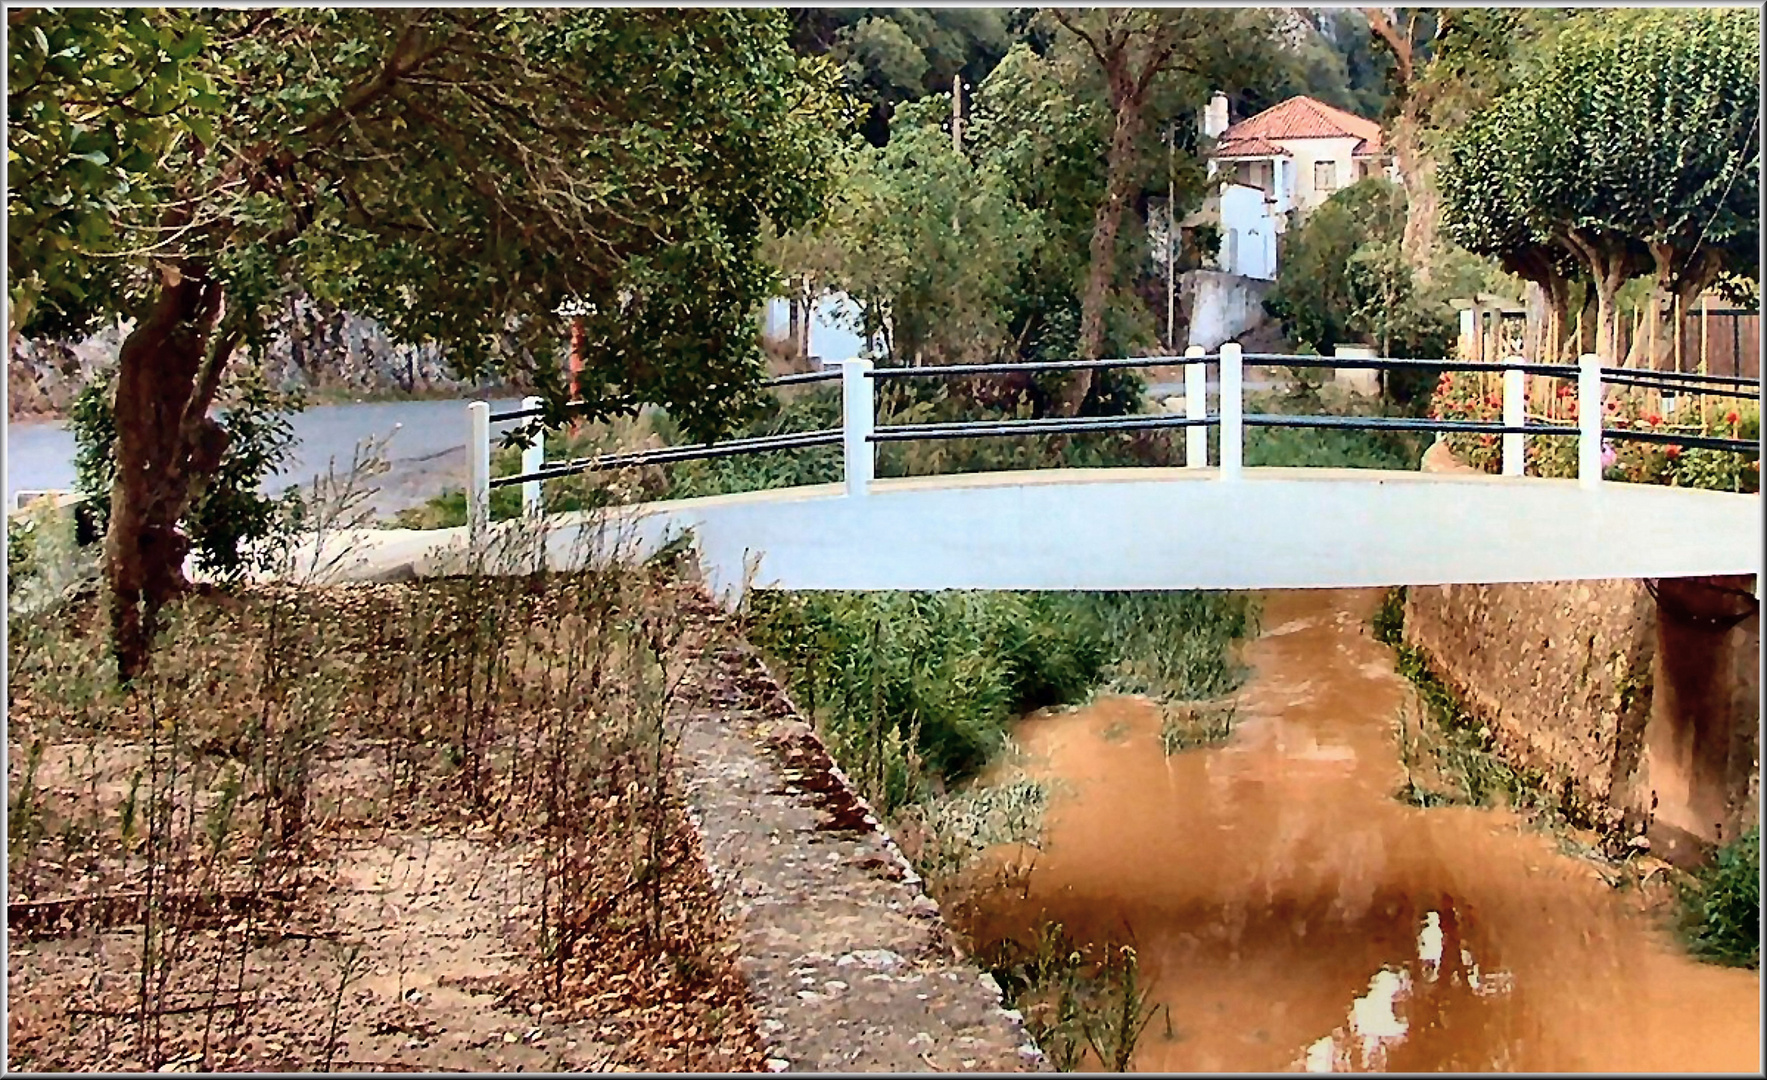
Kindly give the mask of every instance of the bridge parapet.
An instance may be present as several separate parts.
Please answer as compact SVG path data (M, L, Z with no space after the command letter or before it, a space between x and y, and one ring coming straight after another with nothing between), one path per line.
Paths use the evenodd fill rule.
M1759 388L1759 380L1603 367L1595 354L1584 355L1576 365L1538 364L1514 356L1496 363L1466 360L1244 353L1237 343L1227 343L1214 355L1192 348L1182 358L1169 356L918 367L879 367L865 359L849 359L823 370L769 380L775 386L838 380L842 383L842 427L618 454L547 464L536 443L524 453L521 474L494 478L489 475L490 424L541 418L546 412L534 398L520 409L495 415L481 402L470 406L468 534L481 538L489 526L489 491L499 485L522 484L527 512L539 511L541 482L581 472L839 444L843 449L843 500L864 501L895 484L876 480L876 449L879 443L1111 431L1187 429L1185 464L1193 477L1231 485L1244 480L1244 432L1247 427L1309 427L1489 434L1502 436L1502 478L1521 485L1562 483L1525 476L1525 451L1528 438L1575 438L1578 442L1578 489L1593 493L1614 485L1602 479L1605 440L1635 440L1741 452L1758 452L1758 444L1734 438L1604 427L1601 403L1607 385L1652 386L1678 393L1735 393L1740 388ZM1175 365L1184 365L1186 394L1183 413L878 424L875 387L883 379L957 378L996 374L1042 374ZM1245 413L1243 370L1245 363L1299 367L1502 371L1503 417L1497 422L1440 418L1300 416ZM1575 425L1533 422L1526 416L1523 378L1528 374L1576 381L1580 403ZM1208 411L1206 365L1217 364L1220 374L1217 409ZM1208 428L1219 430L1219 461L1211 468L1208 459ZM1704 572L1744 572L1713 566Z

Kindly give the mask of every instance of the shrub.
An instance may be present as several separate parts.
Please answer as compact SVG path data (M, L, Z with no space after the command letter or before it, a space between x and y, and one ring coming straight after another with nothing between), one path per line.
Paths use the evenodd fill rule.
M300 515L300 495L294 488L281 498L271 498L262 491L263 482L288 460L295 441L290 415L305 406L299 391L285 393L272 390L258 369L241 367L230 379L219 420L229 439L218 470L196 489L182 520L200 569L226 580L236 580L264 563L264 543ZM69 421L76 440L75 485L98 534L108 526L111 490L115 475L114 384L107 376L86 385L70 408Z
M1614 438L1604 444L1604 478L1611 480L1755 493L1759 491L1759 453L1684 447L1675 445ZM1707 407L1716 422L1702 422L1696 407L1681 423L1651 410L1646 396L1610 388L1606 393L1604 427L1758 440L1759 406L1741 403L1720 413L1715 407ZM1432 399L1431 416L1439 419L1495 421L1502 417L1501 397L1493 387L1500 377L1494 371L1443 373ZM1577 439L1572 435L1529 437L1524 451L1528 475L1574 479L1578 469ZM1456 457L1481 471L1496 473L1501 469L1501 439L1493 434L1459 433L1446 438ZM1546 422L1575 426L1577 418L1577 388L1562 383L1557 390Z
M1682 891L1683 931L1691 951L1703 959L1731 966L1759 968L1760 903L1759 827L1755 826L1741 838L1719 849L1712 864L1700 871Z

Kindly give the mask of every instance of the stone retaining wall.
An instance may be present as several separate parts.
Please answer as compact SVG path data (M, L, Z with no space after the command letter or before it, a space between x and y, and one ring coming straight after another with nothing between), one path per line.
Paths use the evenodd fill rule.
M707 600L698 614L705 626L725 628L707 641L703 668L691 676L682 698L696 703L683 728L681 747L691 810L712 875L735 930L739 962L750 983L770 1069L780 1071L901 1072L950 1071L1045 1071L1049 1067L1016 1012L1004 1008L996 981L966 960L921 880L750 647L731 632L728 619Z
M1406 591L1404 639L1426 655L1432 668L1492 730L1505 760L1540 771L1575 819L1628 836L1645 826L1657 853L1677 861L1696 861L1711 845L1733 838L1759 818L1759 616L1750 578L1714 579L1620 580L1416 587ZM1423 458L1424 471L1466 470L1439 442Z

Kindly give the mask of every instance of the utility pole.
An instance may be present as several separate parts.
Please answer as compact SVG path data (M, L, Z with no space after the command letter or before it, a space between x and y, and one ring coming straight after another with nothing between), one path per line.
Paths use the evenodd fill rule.
M952 91L953 105L952 133L954 149L961 154L962 148L962 77L960 72L953 75L953 87Z
M1167 132L1168 152L1168 192L1166 238L1166 284L1167 300L1166 345L1168 352L1177 349L1175 339L1175 294L1174 251L1177 229L1175 213L1175 181L1174 176L1175 126L1169 123Z

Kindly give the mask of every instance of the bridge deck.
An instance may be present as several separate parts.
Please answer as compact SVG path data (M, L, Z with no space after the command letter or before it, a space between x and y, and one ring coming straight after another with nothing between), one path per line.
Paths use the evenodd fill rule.
M1238 480L1221 481L1215 469L1112 469L997 472L873 481L868 496L848 497L839 483L682 500L619 509L597 543L605 549L614 533L636 551L652 550L681 531L692 529L709 584L722 593L747 587L810 589L1249 589L1759 574L1762 558L1759 496L1611 482L1586 490L1573 480L1315 468L1247 468ZM355 573L378 573L402 563L421 573L443 570L463 544L464 529L425 532L385 531L350 538L367 554ZM562 568L585 558L580 514L548 518L548 562Z

